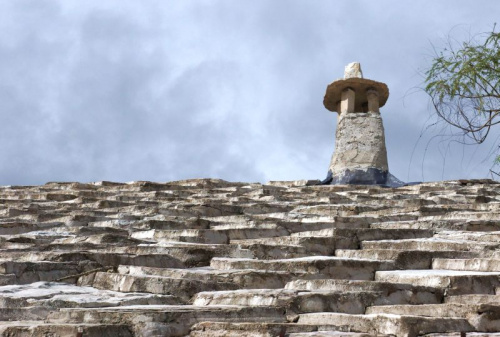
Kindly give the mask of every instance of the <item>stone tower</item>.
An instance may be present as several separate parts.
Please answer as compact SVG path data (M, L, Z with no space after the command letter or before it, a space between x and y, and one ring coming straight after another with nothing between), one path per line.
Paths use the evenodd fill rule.
M345 66L344 78L335 81L328 86L324 99L324 105L327 109L338 113L335 150L331 160L327 178L323 183L330 184L362 184L391 185L395 182L402 183L389 174L384 132L383 125L379 110L387 101L389 94L387 84L363 78L360 63L355 62Z

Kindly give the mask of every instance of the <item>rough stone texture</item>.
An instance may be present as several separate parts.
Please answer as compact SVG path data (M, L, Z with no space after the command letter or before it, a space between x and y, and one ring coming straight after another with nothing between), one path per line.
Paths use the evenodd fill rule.
M360 63L358 62L352 62L352 63L347 64L344 70L344 79L351 78L363 78L363 76Z
M467 331L467 336L495 336L500 329L500 185L489 180L439 182L394 188L352 185L314 186L315 181L272 182L268 184L232 183L211 178L163 183L140 182L126 183L49 183L42 186L0 186L0 335L7 336L166 336L291 336L457 336Z
M388 173L387 153L383 126L380 114L370 112L368 113L345 113L339 115L336 133L336 139L335 150L330 163L329 170L333 176L332 184L386 184Z
M385 143L385 138L383 125L379 110L379 107L384 105L388 97L388 90L385 84L362 78L360 64L355 62L346 66L344 79L336 81L329 85L325 95L324 104L327 109L338 112L338 120L337 124L335 150L331 160L327 178L323 183L338 184L397 185L397 181L392 181L388 169L387 153Z
M387 154L382 120L379 113L351 113L349 114L340 114L337 127L336 136L336 148L329 167L333 174L337 176L347 169L353 170L358 169L377 168L383 171L388 171Z

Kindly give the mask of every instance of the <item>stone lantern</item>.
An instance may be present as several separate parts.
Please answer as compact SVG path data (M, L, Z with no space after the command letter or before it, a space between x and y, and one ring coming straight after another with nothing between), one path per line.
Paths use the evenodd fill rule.
M389 173L387 155L383 125L379 108L385 105L389 95L387 84L363 78L360 63L355 62L345 66L344 78L335 81L328 85L324 99L324 105L327 109L338 113L335 150L330 163L327 179L322 183L327 184L336 184L401 185L404 184Z

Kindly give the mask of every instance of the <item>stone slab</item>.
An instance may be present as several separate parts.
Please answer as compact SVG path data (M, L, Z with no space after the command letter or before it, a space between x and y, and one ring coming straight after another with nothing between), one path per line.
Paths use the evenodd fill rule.
M433 259L432 268L435 269L460 270L467 271L500 272L500 258L492 259L484 259L479 258L473 259L438 259Z
M436 303L441 303L443 299L443 290L439 288L420 286L409 284L371 281L346 280L324 279L315 279L311 280L301 279L289 282L284 289L294 290L311 291L347 292L352 291L371 292L375 292L379 294L373 303L375 305L400 304L413 304Z
M380 271L376 272L375 279L377 281L397 283L406 283L423 286L444 288L446 295L477 294L493 294L496 288L500 283L500 272L483 272L465 271L443 270L404 270L402 271Z
M431 332L444 332L461 331L463 332L474 331L474 327L469 324L467 320L458 318L438 318L411 316L384 314L354 315L335 313L312 313L308 314L301 314L297 323L304 324L317 324L315 325L328 324L342 326L348 331L369 333L370 334L387 334L391 335L412 337Z
M350 279L373 280L376 271L381 270L389 270L394 269L394 263L391 261L381 261L357 259L347 259L335 257L321 256L310 256L312 257L290 259L274 260L231 259L217 258L212 259L211 267L218 270L241 269L280 270L287 270L291 272L303 272L313 274L320 274L334 278L345 279Z

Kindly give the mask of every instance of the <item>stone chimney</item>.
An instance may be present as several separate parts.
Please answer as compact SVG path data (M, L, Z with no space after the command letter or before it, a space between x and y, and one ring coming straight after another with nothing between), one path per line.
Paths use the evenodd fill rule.
M322 183L327 184L347 184L390 185L399 185L404 184L389 174L384 130L379 108L385 105L389 95L387 84L363 78L360 63L354 62L345 66L344 78L335 81L328 85L324 99L324 105L327 109L338 113L335 149L331 160L327 179Z

